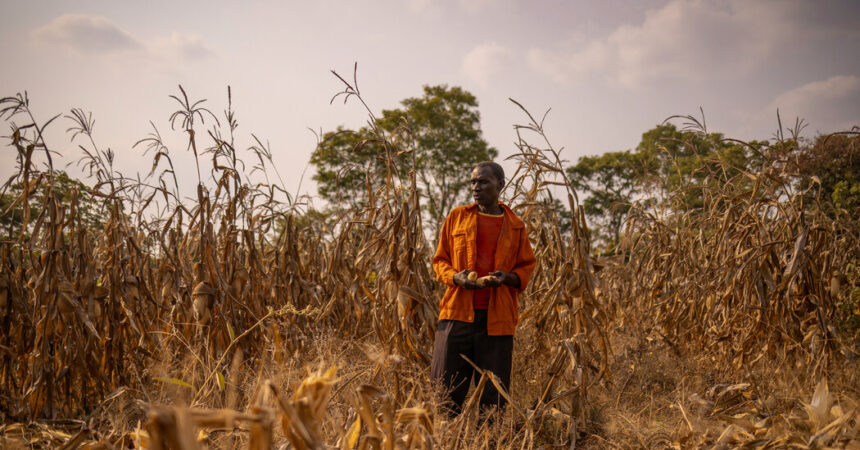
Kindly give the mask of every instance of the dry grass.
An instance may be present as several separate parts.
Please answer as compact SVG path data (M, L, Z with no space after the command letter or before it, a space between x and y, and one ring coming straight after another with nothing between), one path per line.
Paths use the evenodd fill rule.
M561 161L539 122L524 109L528 124L517 127L517 169L503 195L526 222L539 262L522 302L510 407L487 420L471 400L461 416L451 419L442 414L440 388L430 381L428 368L441 288L433 279L429 263L433 250L425 239L414 170L404 173L390 163L385 186L369 193L369 204L324 223L307 220L302 202L268 181L272 154L257 140L248 153L257 163L248 174L233 140L237 122L229 105L221 121L182 90L171 122L185 132L199 167L195 203L182 202L170 154L158 131L139 143L153 156L153 171L146 180L130 179L113 170L113 154L96 146L89 116L73 110L71 135L85 152L80 164L91 172L106 220L103 229L86 228L77 214L77 199L64 203L54 190L53 158L24 96L2 99L0 114L13 128L9 138L20 169L8 185L23 186L15 204L23 208L23 221L9 230L0 247L0 295L6 326L1 338L0 444L6 447L167 448L234 447L357 448L641 448L667 446L857 446L856 336L842 336L832 325L844 313L834 305L856 285L830 288L832 271L858 260L856 222L809 215L772 175L752 174L754 184L722 179L702 213L668 216L642 210L631 222L628 250L596 273L584 217ZM402 151L408 124L390 134L374 129L387 161ZM562 192L574 220L570 234L562 234L553 195ZM344 82L343 96L361 99L356 82ZM488 373L476 385L495 382Z

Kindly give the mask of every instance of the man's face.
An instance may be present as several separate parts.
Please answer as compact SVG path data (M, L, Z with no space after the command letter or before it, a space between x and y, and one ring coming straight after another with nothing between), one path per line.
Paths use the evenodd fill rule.
M502 186L502 182L496 178L491 169L485 166L480 166L473 170L470 181L473 198L477 204L485 206L492 205L498 202L499 197Z

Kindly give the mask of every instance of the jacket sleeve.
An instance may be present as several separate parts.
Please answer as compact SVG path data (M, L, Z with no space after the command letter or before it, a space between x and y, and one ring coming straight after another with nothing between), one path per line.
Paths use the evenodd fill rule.
M452 265L451 256L451 234L452 220L453 211L446 219L444 223L440 234L438 246L432 262L437 280L449 286L454 286L453 277L457 272Z
M525 227L520 230L520 241L518 246L518 250L515 263L512 270L518 277L520 281L520 288L515 291L520 292L526 289L531 276L536 264L536 258L528 238L528 233Z

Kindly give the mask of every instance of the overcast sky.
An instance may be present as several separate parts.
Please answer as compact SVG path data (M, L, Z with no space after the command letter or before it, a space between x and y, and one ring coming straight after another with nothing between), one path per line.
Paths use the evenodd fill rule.
M351 74L353 62L358 61L359 88L373 111L396 107L401 99L422 94L422 84L460 85L478 97L485 137L504 157L514 153L512 124L524 122L522 115L507 99L513 97L537 114L552 107L546 123L549 137L566 159L635 147L642 133L672 114L696 114L703 107L709 128L740 139L769 138L775 130L777 107L786 123L800 115L809 122L808 135L860 126L860 1L704 1L626 0L582 1L560 0L258 1L144 1L5 1L0 2L0 97L28 90L32 107L40 121L78 106L94 114L96 142L117 152L118 166L128 174L148 171L149 160L131 145L151 131L150 120L174 144L183 136L170 130L168 118L177 106L167 95L178 93L178 83L220 116L226 105L226 86L231 85L239 123L238 143L244 148L251 144L251 132L269 141L287 189L295 191L316 141L309 129L328 131L339 125L358 128L367 118L357 103L328 102L341 86L328 70ZM69 121L55 122L47 143L70 159L78 154L65 134ZM180 143L171 149L184 176L193 179L192 160ZM9 147L2 149L0 176L10 175L15 154ZM308 171L302 191L316 192Z

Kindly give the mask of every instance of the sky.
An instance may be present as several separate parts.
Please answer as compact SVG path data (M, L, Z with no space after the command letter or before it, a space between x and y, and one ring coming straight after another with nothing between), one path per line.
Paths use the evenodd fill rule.
M0 70L0 97L28 91L31 107L40 122L76 107L93 113L96 144L115 151L117 168L129 176L148 173L151 161L135 143L157 128L169 145L186 195L192 195L196 176L180 130L171 130L169 116L178 106L169 96L179 94L178 84L221 118L226 107L229 84L239 125L235 139L242 150L253 144L252 134L267 142L288 191L315 194L308 160L316 144L315 132L364 126L368 115L357 102L329 101L342 86L329 70L351 77L354 62L358 64L358 85L373 112L397 107L402 99L421 96L423 85L449 84L463 87L479 99L484 138L505 158L515 153L513 125L527 120L507 98L514 98L537 115L551 108L544 125L550 140L572 164L581 156L635 148L642 134L672 115L704 114L708 129L737 139L767 139L777 130L777 108L785 124L803 117L807 136L860 126L860 1L729 0L603 0L508 0L196 1L0 1L0 52L5 62ZM66 131L71 122L61 117L49 127L47 145L63 154L63 163L75 162L81 153ZM6 141L0 155L0 177L5 180L13 171L15 153Z

